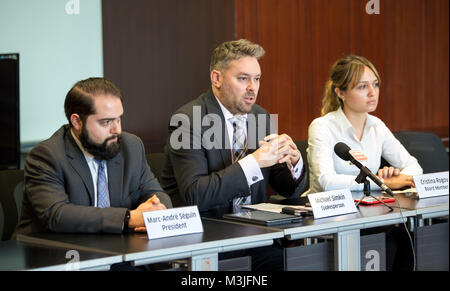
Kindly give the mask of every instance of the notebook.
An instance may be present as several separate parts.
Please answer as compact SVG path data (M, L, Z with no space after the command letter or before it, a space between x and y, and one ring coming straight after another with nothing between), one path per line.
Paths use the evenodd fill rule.
M280 213L274 213L274 212L255 210L257 211L244 211L235 213L225 214L223 217L226 219L234 220L244 222L270 226L285 224L294 223L301 221L302 217Z

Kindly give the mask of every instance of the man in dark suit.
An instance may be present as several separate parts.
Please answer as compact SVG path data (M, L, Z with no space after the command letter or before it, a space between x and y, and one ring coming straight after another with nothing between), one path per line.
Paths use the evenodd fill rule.
M69 124L63 126L48 139L38 145L28 154L25 165L25 184L21 218L16 229L15 235L46 231L91 233L96 232L121 233L129 228L141 231L146 231L142 215L144 211L160 210L172 206L170 199L163 191L147 164L142 141L134 135L121 131L121 118L123 114L122 94L117 86L111 82L102 78L89 78L75 84L66 96L65 111Z
M287 134L276 135L269 113L255 103L259 88L261 71L258 60L264 53L263 47L245 40L224 42L213 51L210 68L211 89L175 112L171 119L169 127L169 136L165 149L165 163L161 177L161 184L165 191L170 195L175 206L188 205L197 205L202 216L222 217L223 214L238 210L243 204L267 202L267 187L269 183L278 193L290 198L297 198L306 188L306 171L300 153L291 138Z

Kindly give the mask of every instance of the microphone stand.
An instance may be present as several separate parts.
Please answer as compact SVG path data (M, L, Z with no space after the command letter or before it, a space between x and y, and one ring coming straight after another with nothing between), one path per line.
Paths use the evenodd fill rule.
M368 179L367 181L367 176L368 176L365 172L361 170L359 174L355 180L358 184L364 183L364 188L363 193L364 193L359 200L356 205L356 207L359 207L359 205L364 198L367 197L371 197L390 209L390 211L393 211L393 208L382 201L376 197L372 195L371 196L370 187L370 183Z

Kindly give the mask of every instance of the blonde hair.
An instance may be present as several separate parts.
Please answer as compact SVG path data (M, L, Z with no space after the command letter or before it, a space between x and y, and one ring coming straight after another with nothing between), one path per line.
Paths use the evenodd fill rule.
M321 116L325 115L330 112L335 111L344 105L335 92L335 87L345 92L348 88L353 89L359 82L364 72L365 67L367 67L373 71L378 80L379 84L381 84L381 80L377 71L373 64L368 60L362 56L348 55L335 62L331 68L329 78L325 86L325 89L322 102Z
M247 56L254 57L257 59L261 58L265 53L264 49L260 45L253 43L245 39L241 39L237 40L225 42L218 46L213 52L211 59L210 68L210 73L214 70L226 70L230 62Z

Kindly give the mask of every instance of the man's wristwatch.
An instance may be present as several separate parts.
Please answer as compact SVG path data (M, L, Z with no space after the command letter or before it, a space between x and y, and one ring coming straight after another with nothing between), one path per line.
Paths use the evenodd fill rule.
M126 212L124 219L123 229L123 233L124 232L128 231L130 216L130 210L127 209Z

